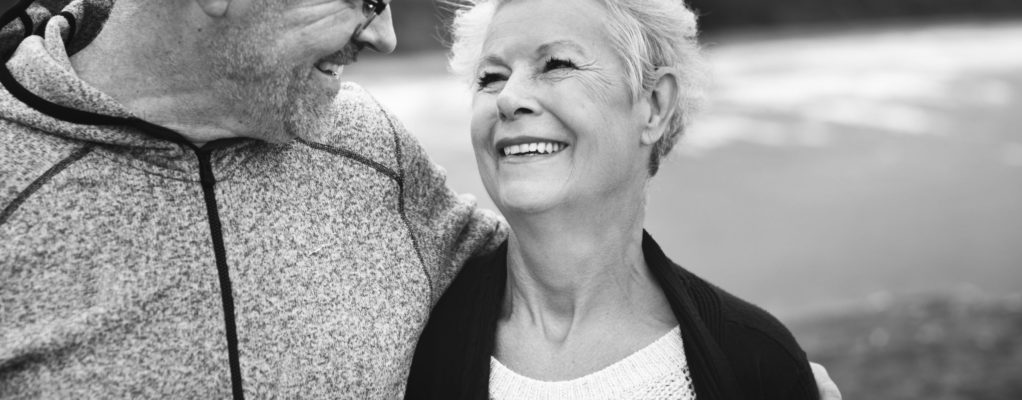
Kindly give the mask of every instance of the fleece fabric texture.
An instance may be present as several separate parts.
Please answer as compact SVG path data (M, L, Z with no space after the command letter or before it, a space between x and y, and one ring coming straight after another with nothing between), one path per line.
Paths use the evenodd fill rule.
M430 161L416 140L364 90L347 83L336 103L336 123L328 139L278 144L249 140L228 141L210 152L215 204L231 286L221 288L212 232L211 215L203 189L196 150L129 126L76 124L52 118L0 89L0 399L45 398L231 398L233 383L229 365L224 289L231 292L243 393L249 398L398 398L403 391L415 344L434 303L470 254L495 248L507 235L498 218L446 189L444 172ZM66 18L57 15L45 26L45 37L26 38L6 65L13 79L36 95L60 105L107 116L134 117L116 101L76 77L64 43L72 32ZM80 1L65 10L82 11Z
M63 11L77 20L83 20L89 23L75 27L73 37L66 43L69 53L73 54L84 47L96 37L107 19L115 0L77 0L73 1L63 0L41 0L32 3L25 11L28 17L29 26L25 26L24 22L21 18L17 18L7 25L0 28L0 55L6 56L15 49L25 37L27 32L32 32L43 25L53 15Z

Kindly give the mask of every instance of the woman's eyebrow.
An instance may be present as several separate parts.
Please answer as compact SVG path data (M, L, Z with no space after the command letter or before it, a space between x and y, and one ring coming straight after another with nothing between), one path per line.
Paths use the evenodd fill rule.
M478 64L479 66L488 65L503 65L503 59L497 55L492 53L488 54L481 59Z
M545 43L537 48L536 53L539 54L547 54L554 50L558 48L565 47L575 51L583 55L589 54L585 50L585 48L576 42L571 40L558 40L546 43Z

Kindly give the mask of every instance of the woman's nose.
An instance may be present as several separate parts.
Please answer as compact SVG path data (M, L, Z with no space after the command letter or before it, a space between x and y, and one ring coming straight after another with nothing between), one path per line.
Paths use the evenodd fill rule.
M504 121L511 121L526 115L537 115L540 111L540 107L533 95L530 85L523 79L517 79L513 74L506 82L497 97L497 105L500 119Z
M397 43L392 21L391 7L387 7L384 12L379 15L364 29L354 38L362 47L368 47L380 53L386 54L394 51Z

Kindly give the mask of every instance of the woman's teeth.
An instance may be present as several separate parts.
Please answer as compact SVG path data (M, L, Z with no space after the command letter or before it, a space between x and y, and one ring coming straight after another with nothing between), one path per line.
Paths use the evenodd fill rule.
M536 155L557 153L567 147L566 144L551 142L534 142L532 143L524 143L505 147L501 150L504 156L513 156Z

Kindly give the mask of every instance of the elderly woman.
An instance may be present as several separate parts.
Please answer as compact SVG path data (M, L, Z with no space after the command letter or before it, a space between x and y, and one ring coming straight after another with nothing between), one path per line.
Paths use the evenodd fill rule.
M661 160L676 143L700 98L704 72L696 39L695 15L679 0L482 0L461 11L456 18L452 66L475 77L471 133L478 166L488 193L505 216L513 232L500 250L469 262L436 306L416 349L406 399L810 399L819 396L806 356L786 328L766 312L713 286L673 263L643 228L646 189Z

